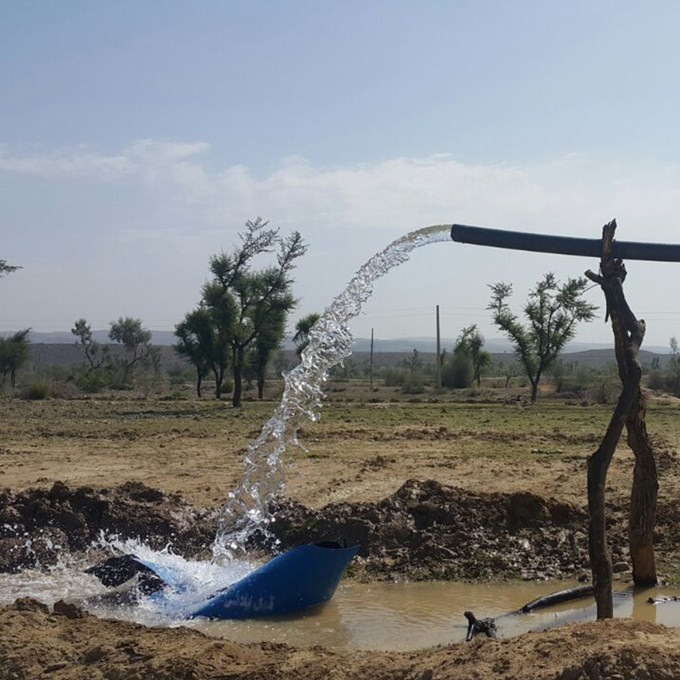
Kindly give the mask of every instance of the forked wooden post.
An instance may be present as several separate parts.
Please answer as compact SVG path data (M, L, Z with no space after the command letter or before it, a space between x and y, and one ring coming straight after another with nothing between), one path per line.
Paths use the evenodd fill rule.
M601 240L507 231L456 224L451 225L451 239L456 242L518 250L601 258L599 275L589 271L585 275L600 285L605 295L607 306L607 316L611 317L618 368L622 384L622 391L607 430L597 451L588 460L589 549L599 618L610 618L613 614L611 587L611 562L606 539L605 494L607 471L624 427L628 434L628 444L636 456L629 517L629 545L633 569L633 580L638 587L657 583L653 538L658 490L657 471L645 424L646 400L640 388L641 370L637 357L645 332L644 320L638 321L626 302L622 285L627 274L622 259L675 262L680 262L680 244L663 244L615 241L616 220L604 226Z
M611 319L615 342L615 350L622 390L613 415L600 445L588 460L589 548L598 619L613 617L612 582L612 566L606 535L605 494L607 472L624 427L628 428L628 441L635 454L636 462L629 520L631 557L636 585L656 582L656 576L652 538L655 517L657 486L656 469L644 422L645 402L640 386L642 371L637 357L645 332L645 322L637 319L628 305L622 288L627 273L622 261L614 257L613 248L616 225L615 220L603 227L600 275L588 270L586 276L600 285L605 295L607 314Z

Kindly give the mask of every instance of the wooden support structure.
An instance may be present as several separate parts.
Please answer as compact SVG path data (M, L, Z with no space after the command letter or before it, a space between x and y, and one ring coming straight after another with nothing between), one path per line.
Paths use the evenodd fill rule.
M622 384L622 390L613 415L600 445L588 460L589 547L598 618L613 617L613 605L611 588L612 566L606 538L605 495L607 471L625 426L627 430L627 441L635 456L635 464L629 514L629 545L635 586L656 585L657 579L653 541L658 489L657 470L645 423L646 399L640 387L642 371L637 357L645 332L645 322L637 319L628 305L623 292L623 283L627 275L622 259L674 262L680 262L680 244L664 244L615 241L616 220L604 226L601 240L508 231L456 224L451 224L451 238L455 242L526 251L592 257L600 257L600 274L586 271L586 276L601 286L607 303L607 317L611 318L619 374Z
M622 390L613 415L600 445L588 461L589 548L598 619L613 617L612 582L612 565L606 537L605 493L607 472L624 427L628 430L628 442L634 452L636 460L629 518L629 540L635 585L647 585L657 582L653 546L653 533L658 485L655 464L645 425L645 399L640 387L642 372L637 356L645 334L645 322L637 319L628 305L623 290L626 270L622 260L617 258L613 242L617 223L613 221L603 228L601 251L600 273L586 272L587 277L600 285L605 295L607 315L611 320L615 343L615 350Z

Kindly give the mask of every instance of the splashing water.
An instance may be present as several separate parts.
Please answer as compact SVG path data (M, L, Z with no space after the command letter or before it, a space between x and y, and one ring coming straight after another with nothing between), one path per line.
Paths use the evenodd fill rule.
M240 580L256 569L257 565L251 561L235 559L223 564L202 560L187 559L167 549L160 551L150 548L140 539L120 539L114 536L103 536L90 548L98 554L131 554L161 577L166 584L164 591L141 597L137 587L126 584L113 590L105 586L93 575L86 573L86 568L92 565L93 555L61 554L57 564L46 568L39 565L34 569L23 570L17 574L0 574L0 604L8 604L21 597L33 597L51 606L60 598L74 603L101 617L127 619L147 625L178 625L186 622L188 617L217 592Z
M283 492L285 485L283 454L290 445L300 446L295 435L305 419L316 421L323 396L321 385L327 379L330 369L351 354L353 339L347 323L359 313L372 292L374 282L394 267L408 260L410 253L417 248L432 243L450 240L450 226L442 225L417 230L395 241L360 268L344 290L332 303L310 331L309 344L302 354L300 365L285 375L285 388L281 403L248 450L245 460L245 471L242 485L232 492L219 517L219 530L213 545L214 559L210 562L185 559L167 549L159 552L148 547L140 540L119 540L115 537L102 537L92 548L99 553L132 554L155 570L169 584L162 593L139 599L134 607L124 606L123 592L112 592L83 570L91 564L91 556L64 555L56 566L46 569L28 570L12 575L0 575L0 603L9 603L18 597L31 596L51 604L61 597L74 602L103 617L128 618L147 625L178 625L186 622L186 617L216 592L243 578L258 566L251 560L238 558L237 553L244 553L248 537L256 530L267 533L267 528L274 519L270 509L275 498Z
M317 420L323 394L320 386L326 381L330 369L350 355L353 338L347 323L360 313L363 305L372 293L374 282L394 267L407 261L411 252L422 246L438 242L450 241L451 225L437 225L414 231L395 241L371 258L360 268L342 293L336 297L310 331L309 343L302 354L301 364L285 375L285 387L281 403L264 427L256 440L250 445L244 461L245 471L242 484L229 494L228 500L220 512L218 532L213 547L214 558L232 557L237 552L244 551L247 540L256 529L267 534L267 528L274 519L270 510L273 501L285 489L285 474L282 455L290 445L300 446L296 434L304 420Z

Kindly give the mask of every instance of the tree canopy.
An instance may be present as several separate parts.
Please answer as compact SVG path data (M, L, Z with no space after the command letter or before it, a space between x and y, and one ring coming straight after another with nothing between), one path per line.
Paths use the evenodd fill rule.
M475 324L462 330L457 342L454 352L463 350L468 353L473 367L473 374L472 378L476 383L479 388L481 381L481 372L491 363L491 356L483 348L485 341L484 337Z
M320 317L320 314L316 313L311 313L301 318L297 322L295 328L295 335L293 336L293 340L296 344L296 353L300 356L309 343L309 335L312 327Z
M130 380L135 365L150 358L152 354L151 349L151 343L152 334L150 330L143 328L141 319L137 319L130 317L120 317L117 321L110 324L109 339L123 346L127 353L127 357L123 361L123 383L127 384Z
M288 312L295 306L296 302L291 292L292 282L291 274L297 259L305 253L306 247L299 232L295 231L289 236L280 238L278 229L270 228L267 222L259 218L245 222L245 230L239 234L240 243L229 252L222 252L212 256L209 265L211 279L204 285L198 309L188 315L176 328L175 334L179 339L177 351L189 358L199 371L203 364L210 365L216 379L216 397L220 397L226 369L231 366L234 383L232 401L234 407L240 407L242 399L244 369L247 365L253 368L258 380L258 395L262 395L266 368L274 351L278 348L283 337ZM258 270L252 266L256 256L276 252L276 263Z
M582 299L589 282L584 278L570 279L564 284L560 284L552 273L547 273L530 292L523 310L527 323L522 325L517 315L511 311L508 301L512 294L512 285L500 282L489 286L492 292L491 302L488 307L493 313L493 322L511 340L519 361L532 387L531 402L536 400L539 384L543 374L555 360L568 341L574 338L578 322L593 320L597 307Z
M215 378L216 392L216 397L220 399L224 377L228 362L227 349L225 343L219 341L219 329L215 327L211 314L207 309L200 307L186 314L183 321L176 325L175 332L178 341L174 346L175 351L181 356L185 357L195 368L197 376L196 389L198 398L202 396L202 380L209 371L213 372Z
M27 360L29 356L29 348L30 342L29 337L30 329L23 329L6 338L0 337L0 373L2 376L2 383L4 387L8 374L10 377L10 384L13 390L16 385L16 373Z
M109 358L108 349L105 345L103 349L98 342L93 339L93 334L90 326L83 317L75 322L74 326L70 332L78 338L78 343L83 348L86 359L88 363L87 375L96 370L104 367L107 363Z

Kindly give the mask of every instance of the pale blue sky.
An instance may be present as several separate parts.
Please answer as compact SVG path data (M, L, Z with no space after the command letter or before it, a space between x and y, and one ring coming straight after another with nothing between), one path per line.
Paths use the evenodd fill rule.
M334 2L127 1L105 2L0 0L0 256L26 268L1 282L0 331L30 324L38 330L66 329L80 315L100 328L123 313L142 317L151 328L170 328L196 303L210 253L230 246L244 220L260 214L285 230L300 228L311 247L296 277L301 314L324 307L369 255L410 229L441 222L459 222L507 228L598 236L600 225L616 215L624 240L680 241L679 95L680 4L675 2L408 2L371 0ZM515 280L519 295L549 267L562 276L580 274L590 261L478 251L447 244L422 253L381 283L355 329L362 336L375 326L378 337L430 334L430 307L438 301L444 309L445 335L454 336L470 321L477 321L489 336L486 282ZM661 295L652 265L634 265L629 283L631 300L648 319L650 343L663 344L680 329L680 306L671 295ZM608 340L609 330L598 322L579 333L582 340ZM662 281L677 281L680 266L662 265Z

